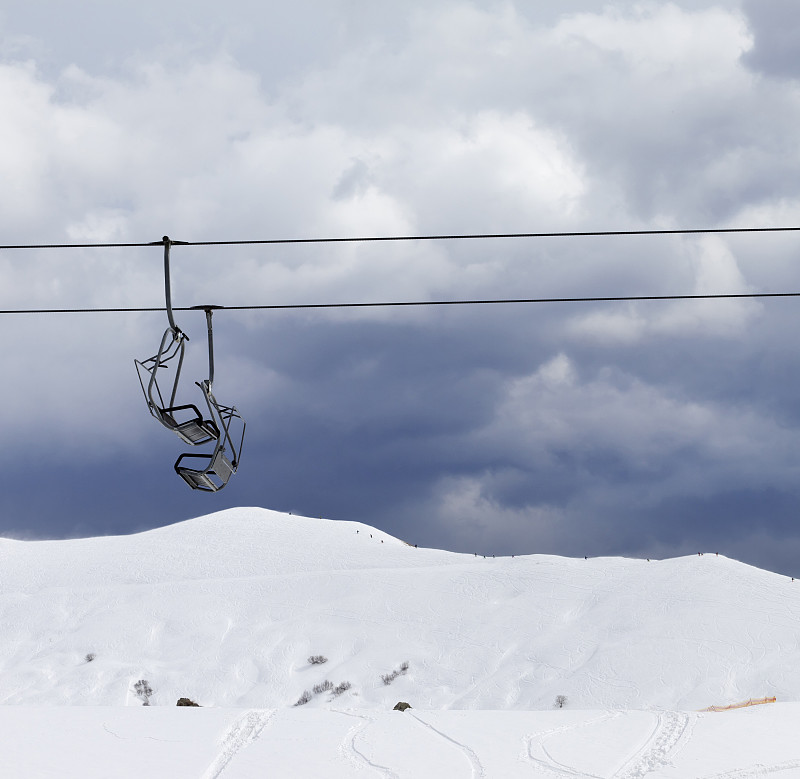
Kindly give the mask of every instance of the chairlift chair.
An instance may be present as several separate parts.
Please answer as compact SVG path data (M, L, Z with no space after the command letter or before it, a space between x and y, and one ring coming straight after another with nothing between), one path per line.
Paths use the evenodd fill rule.
M207 419L195 404L175 404L188 337L175 323L172 309L169 264L169 248L174 242L166 236L158 244L164 244L166 306L169 324L162 338L156 356L143 360L135 360L138 375L151 415L165 427L174 432L186 443L194 446L215 443L211 454L187 453L180 456L174 466L176 472L194 489L214 492L222 489L238 468L245 429L245 422L235 408L218 403L212 392L214 369L212 311L220 306L195 306L206 313L208 336L209 378L196 384L201 389L208 411ZM168 396L162 392L159 379L172 364L175 370ZM195 468L183 463L189 460L198 461Z
M219 420L218 425L221 433L211 454L183 453L174 464L175 471L194 489L216 492L226 485L230 477L238 468L246 424L235 408L219 404L214 397L208 382L199 383L209 407L210 413ZM241 434L235 438L231 433L234 425L238 427L240 422ZM197 467L193 467L183 461L197 460Z
M203 393L212 423L218 432L213 452L208 454L185 453L180 456L174 466L176 472L194 489L216 492L224 487L233 473L237 470L244 438L246 423L234 407L220 404L214 396L212 390L214 375L212 312L215 306L196 306L205 311L207 320L209 355L209 378L196 384ZM199 467L192 467L183 461L196 459Z
M164 246L165 290L167 312L169 324L161 340L158 352L152 357L141 361L135 360L138 375L151 415L168 429L173 431L185 442L192 445L200 445L219 439L219 431L213 420L204 418L195 404L176 405L175 401L185 353L185 344L189 339L175 323L172 309L169 261L169 248L174 243L183 243L172 241L165 235L161 242ZM165 402L158 378L170 367L170 363L174 363L175 372L169 396L169 401Z

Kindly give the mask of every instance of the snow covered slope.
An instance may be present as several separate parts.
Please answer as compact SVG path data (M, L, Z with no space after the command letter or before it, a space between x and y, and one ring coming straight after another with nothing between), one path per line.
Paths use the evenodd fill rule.
M800 776L800 745L796 736L800 717L800 704L778 704L718 714L660 711L427 711L385 712L298 709L258 710L98 707L0 707L0 731L3 735L0 768L2 777L77 779L252 779L320 779L509 779L539 777L546 779L744 779L768 776L790 779Z
M652 562L613 558L584 560L535 555L493 559L417 548L362 524L290 516L261 509L235 509L132 536L37 542L0 541L0 704L139 706L131 685L143 678L153 687L152 706L171 706L183 695L208 706L287 709L307 690L312 698L301 710L335 707L352 711L385 710L401 699L420 709L551 709L556 695L567 696L567 709L697 708L768 695L783 701L799 700L800 676L797 617L800 612L800 583L713 554ZM351 687L338 696L312 690L327 681L335 686L348 681ZM311 654L329 658L325 664L309 664ZM400 670L408 664L387 686L380 677Z

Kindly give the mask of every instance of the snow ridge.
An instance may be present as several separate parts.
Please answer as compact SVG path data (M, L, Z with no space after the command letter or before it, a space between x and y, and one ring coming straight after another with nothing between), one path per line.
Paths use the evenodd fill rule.
M345 708L384 711L405 699L416 709L549 710L560 695L572 709L696 709L770 695L787 702L800 698L800 649L793 615L800 613L800 583L711 554L669 560L571 559L538 554L495 558L416 548L365 524L300 517L252 508L234 509L132 536L41 542L0 542L0 700L7 705L138 705L130 691L131 680L145 679L153 689L152 706L163 706L187 695L202 705L257 710L286 708L316 686L351 684L339 698L314 694L303 709ZM652 761L681 736L667 717L657 734L666 744L652 747ZM308 664L308 657L322 653L330 660L323 665ZM635 778L638 763L625 769ZM407 662L407 673L392 675Z

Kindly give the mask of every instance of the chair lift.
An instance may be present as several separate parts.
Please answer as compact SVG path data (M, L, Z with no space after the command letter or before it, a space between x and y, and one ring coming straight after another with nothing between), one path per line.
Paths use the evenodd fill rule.
M212 311L219 306L200 306L195 308L205 310L208 330L209 379L197 383L203 394L209 415L206 419L195 404L176 405L175 403L188 337L175 323L172 309L169 258L170 245L183 243L164 236L162 240L151 245L164 245L164 256L166 307L169 324L162 338L156 355L145 360L135 360L140 383L151 414L163 425L174 432L186 443L195 446L215 442L212 454L182 454L173 466L177 473L194 489L214 492L223 488L238 467L246 424L234 407L220 405L212 393L214 375ZM167 402L159 384L159 377L174 363L175 372ZM194 468L181 464L187 458L200 459L200 467ZM231 428L241 422L241 434L235 439Z
M194 489L215 492L223 488L227 483L230 477L238 468L245 431L246 424L234 407L219 404L212 392L214 373L212 311L220 306L194 306L193 308L205 310L207 323L209 362L209 378L196 384L203 393L212 423L218 432L213 452L209 454L184 453L180 456L174 466L176 472ZM186 460L199 460L197 468L182 463ZM241 422L241 434L235 437L232 433L232 427L238 427Z
M166 305L169 324L161 340L158 352L152 357L141 361L135 360L138 375L151 415L168 429L173 431L185 442L192 445L199 445L219 440L220 431L213 419L205 419L195 404L176 405L175 400L185 353L185 343L190 339L175 324L172 308L169 260L170 245L184 242L172 241L165 235L162 240L151 245L164 244L164 258ZM165 402L159 382L159 377L174 361L175 373L168 402Z

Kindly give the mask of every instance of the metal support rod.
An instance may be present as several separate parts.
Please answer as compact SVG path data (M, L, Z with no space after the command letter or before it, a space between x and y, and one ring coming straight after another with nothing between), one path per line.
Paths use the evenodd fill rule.
M171 242L168 236L164 236L162 239L164 246L164 263L165 285L166 306L169 323L173 331L180 332L175 323L172 309L170 271L169 259Z
M205 309L208 333L209 368L209 390L213 386L214 376L214 366L213 343L212 316L213 311L211 307L206 307Z
M212 387L214 379L214 361L213 338L212 315L213 310L223 308L222 306L216 305L200 305L190 307L190 310L204 310L206 314L208 337L209 367L209 376L208 380L209 390Z
M160 245L164 245L164 263L165 285L165 292L167 313L170 327L173 331L174 336L183 333L177 326L174 320L172 307L169 257L171 245L187 245L186 241L175 241L164 235L161 240L147 244L153 246Z

